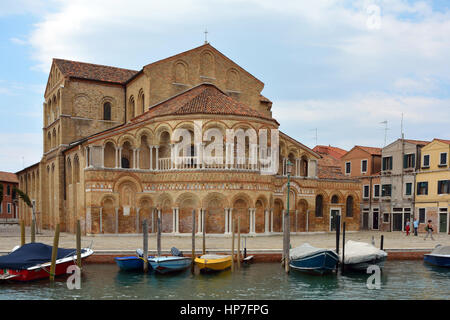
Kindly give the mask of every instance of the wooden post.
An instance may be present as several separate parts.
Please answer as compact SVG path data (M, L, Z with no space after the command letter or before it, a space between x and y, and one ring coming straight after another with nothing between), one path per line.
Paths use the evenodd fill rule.
M31 230L31 243L33 243L35 242L36 228L35 211L35 203L33 200L32 213Z
M240 257L241 259L240 250L240 217L238 217L238 234L237 238L238 236L237 243L238 241L237 246L237 267L239 270L240 266Z
M77 265L81 270L82 265L81 258L81 229L80 220L77 220L76 239L76 243L77 261Z
M344 273L345 263L345 236L346 226L346 222L344 222L343 225L343 240L342 257L342 267L341 271L342 275Z
M36 232L35 227L35 220L32 220L31 225L31 238L30 242L33 243L35 242L35 236Z
M195 228L196 230L195 223L195 209L193 209L192 212L192 256L191 254L192 259L191 270L192 274L194 274L195 264Z
M203 249L202 251L203 255L206 254L206 250L205 235L205 219L203 209L201 209L201 215L202 221L201 219L202 227L202 235Z
M161 220L159 216L157 218L157 256L161 256Z
M55 277L56 260L57 256L58 247L59 241L60 225L58 224L57 224L55 229L54 240L52 250L51 264L50 275L50 281L54 281Z
M380 249L383 250L384 246L384 235L381 235L381 240Z
M338 214L336 217L336 253L339 257L339 251L340 233L340 217ZM336 271L338 271L338 263L336 266Z
M22 219L20 220L21 236L21 245L22 247L25 243L25 229L24 220Z
M148 226L147 219L144 219L143 224L143 257L144 261L143 270L145 273L148 271Z
M235 233L234 226L234 222L232 219L231 223L232 233L232 244L231 257L232 261L231 268L232 273L234 271L234 267L235 251L234 247L235 241Z

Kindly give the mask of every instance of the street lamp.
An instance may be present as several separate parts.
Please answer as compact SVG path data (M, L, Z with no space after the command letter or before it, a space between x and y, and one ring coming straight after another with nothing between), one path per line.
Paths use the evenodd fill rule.
M285 270L288 274L289 270L289 264L290 230L289 212L290 204L289 206L290 184L290 177L292 170L293 164L288 160L286 164L286 170L288 179L287 184L287 210L285 211L284 228L284 244Z

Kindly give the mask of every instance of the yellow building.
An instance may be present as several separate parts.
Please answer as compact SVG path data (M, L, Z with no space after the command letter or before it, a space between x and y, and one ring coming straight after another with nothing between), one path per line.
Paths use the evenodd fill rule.
M450 189L450 169L449 165L450 145L450 140L435 139L421 149L421 158L420 169L416 177L416 186L415 211L420 220L419 230L423 230L427 221L432 219L433 228L436 232L449 233Z

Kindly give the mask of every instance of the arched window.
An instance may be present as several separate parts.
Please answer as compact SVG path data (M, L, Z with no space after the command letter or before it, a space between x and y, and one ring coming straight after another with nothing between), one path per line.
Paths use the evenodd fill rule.
M336 204L339 202L338 196L337 195L333 195L331 201L331 203Z
M9 196L11 194L11 190L9 184L7 187L7 195Z
M348 196L347 198L346 205L346 216L349 217L353 217L353 198L352 196Z
M106 120L111 120L111 106L110 102L105 102L103 106L103 119Z
M318 217L323 217L323 197L322 195L318 195L316 196L315 207L315 216Z

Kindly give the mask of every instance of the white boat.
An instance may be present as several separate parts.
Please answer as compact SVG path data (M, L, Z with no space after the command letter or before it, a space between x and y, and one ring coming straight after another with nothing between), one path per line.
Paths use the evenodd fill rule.
M349 240L345 245L344 260L345 268L351 269L357 271L366 271L369 266L374 265L378 265L381 269L384 265L384 263L387 258L387 253L384 251L377 248L371 244L368 243ZM342 264L342 252L339 258Z
M187 257L171 256L158 256L160 257L155 257L148 260L154 270L159 273L166 273L179 271L184 270L191 266L192 259Z
M450 246L447 246L437 245L434 250L430 253L424 255L424 261L428 263L436 266L445 267L450 267Z

